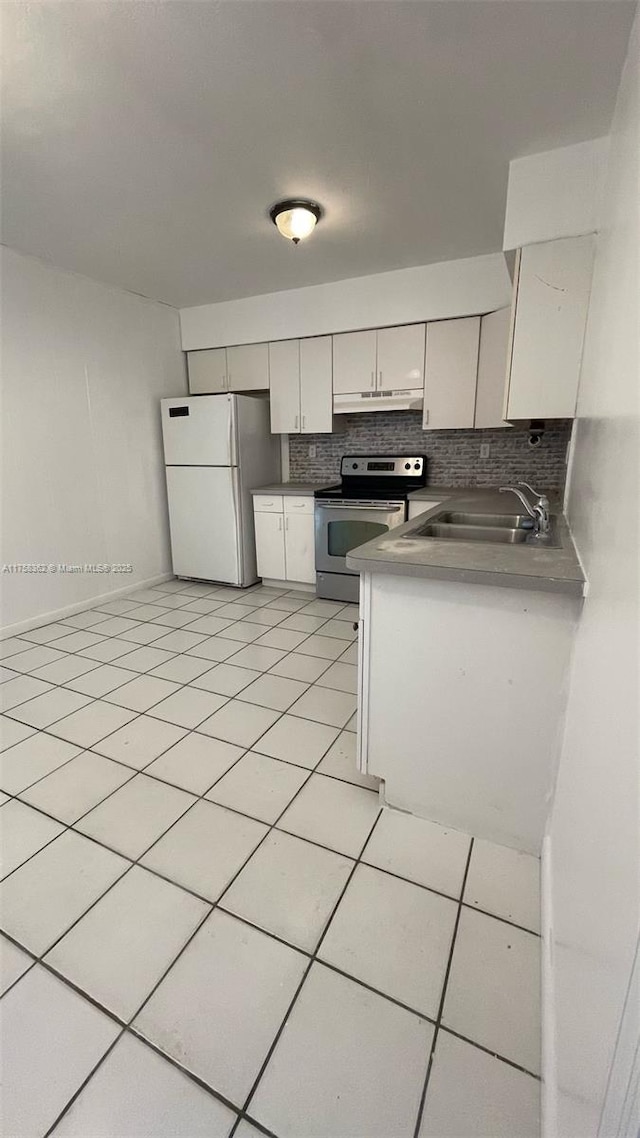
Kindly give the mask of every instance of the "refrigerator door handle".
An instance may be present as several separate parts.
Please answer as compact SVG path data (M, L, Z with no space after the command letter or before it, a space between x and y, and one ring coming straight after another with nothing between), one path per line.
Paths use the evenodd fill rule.
M240 495L238 491L239 472L232 469L231 474L232 497L235 522L235 536L237 557L237 561L239 576L239 584L244 584L245 568L244 563L242 533L242 515Z
M228 427L229 431L228 442L228 457L230 466L235 467L239 465L237 442L237 410L234 395L229 395L229 414Z

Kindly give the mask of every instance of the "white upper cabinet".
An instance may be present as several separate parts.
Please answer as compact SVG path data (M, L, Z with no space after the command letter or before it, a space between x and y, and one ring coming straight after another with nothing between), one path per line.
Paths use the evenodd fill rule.
M504 407L504 419L556 418L573 417L575 412L583 343L591 284L594 250L594 235L586 235L526 246L519 253L515 273L510 363Z
M269 343L271 426L272 433L330 433L333 429L331 336L326 336L307 339Z
M228 391L235 392L269 390L269 362L268 347L266 343L256 344L238 345L227 348L227 369Z
M221 393L227 391L227 371L226 348L211 349L188 351L187 357L189 388L190 394L204 394Z
M190 351L187 353L189 388L191 394L213 394L218 393L269 390L269 364L267 344L250 344L230 347Z
M376 346L377 334L375 330L338 334L333 336L333 394L359 393L376 390Z
M475 403L480 329L480 316L460 319L445 320L427 324L426 342L424 404L423 415L423 429L439 429L470 428L474 426Z
M333 339L333 394L365 393L373 390L408 389L422 388L424 380L425 324L417 324L335 335Z
M503 418L505 380L507 364L511 316L511 309L507 307L488 314L481 319L475 412L475 428L509 427Z
M300 340L300 397L301 429L302 433L331 433L333 429L332 349L331 336L323 336Z
M301 416L300 405L300 340L288 340L269 343L270 396L271 433L296 433L300 431Z
M377 390L416 389L424 386L425 336L425 324L411 325L378 329L377 335Z

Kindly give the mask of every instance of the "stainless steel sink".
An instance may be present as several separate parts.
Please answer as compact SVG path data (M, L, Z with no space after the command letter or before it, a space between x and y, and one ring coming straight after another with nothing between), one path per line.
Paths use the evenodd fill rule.
M531 519L525 515L478 514L452 511L443 511L405 536L409 541L416 538L516 545L524 545L535 548L557 547L555 520L551 520L550 534L541 539L534 535Z
M486 542L505 544L524 544L531 531L519 528L508 528L501 526L472 525L441 523L437 522L424 525L420 530L406 536L463 541Z
M511 529L522 529L529 530L533 528L533 521L529 516L520 514L499 514L473 513L450 511L445 511L437 515L437 522L448 524L496 527Z

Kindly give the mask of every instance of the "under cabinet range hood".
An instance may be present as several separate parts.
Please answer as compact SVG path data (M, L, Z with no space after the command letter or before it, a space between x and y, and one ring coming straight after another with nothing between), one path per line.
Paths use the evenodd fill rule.
M424 392L422 387L414 389L388 390L376 390L362 393L334 394L333 403L334 414L349 414L380 411L392 411L421 410L423 406Z

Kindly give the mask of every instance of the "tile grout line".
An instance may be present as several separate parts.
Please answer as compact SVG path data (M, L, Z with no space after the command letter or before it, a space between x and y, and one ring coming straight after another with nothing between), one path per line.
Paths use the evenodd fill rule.
M236 806L221 803L207 797L211 790L251 752L276 762L282 762L300 771L304 770L310 774L318 774L325 778L377 794L377 788L370 788L319 770L321 764L329 751L337 742L339 734L312 768L304 767L299 764L254 750L256 744L244 750L226 770L222 772L206 790L199 794L150 772L150 768L160 758L167 754L171 749L184 741L192 734L200 734L196 729L192 729L182 738L149 761L145 768L132 768L122 761L101 754L90 749L83 750L77 755L67 760L58 767L44 775L16 794L7 793L9 801L16 801L42 814L63 826L63 832L57 835L3 877L0 882L3 882L24 866L66 831L70 830L111 852L131 860L127 855L104 842L75 828L77 823L131 782L137 775L144 774L155 781L181 791L194 797L195 801L141 854L140 859L184 817L200 801L208 802L243 818L265 825L270 825L265 820L241 810ZM21 797L25 791L32 788L86 753L94 754L118 765L131 772L130 777L95 803L86 811L72 822L68 823L45 810L43 807L36 805ZM371 862L363 861L363 864L381 873L458 904L460 900L464 909L477 912L539 939L541 934L536 931L498 914L469 903L458 897L431 886L419 882ZM340 853L340 852L318 841L282 828L276 822L272 825L280 831L306 843L317 846L331 853ZM176 884L200 899L206 900L201 895L157 871L145 866L151 872L172 884ZM337 729L340 735L347 729ZM282 713L281 718L290 713L286 711ZM211 736L202 735L203 738L216 738ZM224 739L215 741L226 742ZM267 728L266 734L272 728ZM304 786L309 780L305 779ZM277 725L278 720L272 726ZM317 722L306 720L306 722ZM293 802L292 798L289 805Z
M242 1110L242 1117L246 1116L250 1102L254 1095L273 1054L313 965L317 960L317 955L327 933L357 869L361 862L361 858L381 817L383 807L379 806L377 815L369 831L358 856L355 860L338 898L331 911L328 919L311 955L307 966L281 1024L244 1102ZM230 1138L232 1138L238 1123L232 1132Z
M50 952L57 944L96 904L114 888L116 884L124 878L132 868L140 863L142 858L146 856L155 845L194 808L198 801L211 801L205 799L204 795L199 796L192 796L194 800L179 816L170 826L154 839L154 841L139 854L137 858L133 859L93 837L80 831L75 829L75 825L95 809L95 806L92 807L71 824L59 823L65 827L61 834L56 835L52 840L40 849L44 849L59 837L65 832L70 831L83 837L111 853L123 858L130 863L120 876L97 898L83 912L54 942L48 946L46 950L41 956L36 958L38 962L44 963L44 956ZM247 857L231 880L227 884L223 892L219 897L216 902L213 903L180 884L162 875L146 866L139 866L150 872L178 888L183 889L199 899L204 900L206 904L215 906L226 891L233 883L238 875L243 870L250 859L261 845L271 831L276 828L277 823L307 783L316 770L305 768L299 768L308 770L308 776L301 785L293 796L280 813L275 822L270 825L263 822L259 824L268 826L267 832L263 836L258 844ZM6 876L2 881L6 880L40 853L42 850L38 850ZM228 809L242 817L245 817L254 822L259 821L252 816L243 814L228 807L223 807L219 804L211 803L223 809ZM247 752L243 752L235 761L229 770L239 763ZM102 801L103 802L117 793L120 788L120 786L107 795ZM219 781L223 778L228 771L224 771L212 785L209 790ZM53 817L37 807L31 807L47 817ZM139 771L132 774L132 778L122 785L127 785L134 778L136 773L143 773ZM18 941L14 941L19 947L23 947ZM55 817L53 820L58 821Z
M126 1029L122 1028L105 1052L98 1060L64 1107L54 1120L50 1127L44 1133L42 1138L49 1138L63 1117L82 1093L85 1088L99 1068L112 1052L123 1037Z
M176 745L175 743L169 745L166 749L156 756L143 768L133 768L124 763L114 759L108 760L114 762L132 772L130 778L103 797L99 802L94 804L86 811L71 823L67 823L50 814L40 806L36 806L20 798L20 794L48 778L52 774L66 766L75 759L88 751L101 757L109 759L109 757L93 751L89 748L80 750L79 754L74 756L67 760L58 767L37 779L15 795L9 794L8 796L10 801L17 801L31 809L33 809L63 826L63 831L70 830L108 850L113 853L126 858L128 855L124 854L103 842L80 830L76 830L77 823L90 814L95 809L117 793L121 789L132 781L137 775L146 774L147 770L156 760L164 755ZM155 839L151 846L147 847L144 852L139 855L141 859L152 847L158 841L179 821L195 806L197 801L203 800L208 801L213 801L206 798L206 796L220 780L233 769L253 748L246 748L242 752L226 771L219 775L203 794L197 795L180 787L176 786L161 779L154 775L146 775L162 785L167 785L193 797L194 801L183 812L174 822ZM2 881L6 880L30 861L39 853L53 842L57 837L61 837L62 833L56 835L48 842L37 850L2 878ZM213 804L246 818L266 824L252 815L247 814L236 808L213 802ZM335 741L334 739L326 749L321 757L313 768L302 767L289 763L288 765L293 766L298 769L307 771L309 775L316 773L316 768L323 759ZM283 716L288 713L283 711L275 722L262 733L255 742L259 742L270 729L278 723ZM185 736L176 742L180 743L191 734L199 732L187 730ZM345 780L335 779L335 781L345 782L346 785L355 785ZM293 800L292 798L277 820L277 822ZM202 735L203 738L214 738L216 737ZM301 786L294 796L295 798L299 792L303 787ZM286 760L275 759L274 761L286 762ZM308 777L302 785L307 785ZM129 859L135 864L136 859ZM221 742L227 742L224 740L215 740ZM272 758L272 756L262 756L268 758ZM371 793L377 793L374 789ZM47 732L37 732L41 734ZM103 738L108 738L111 736L106 736ZM320 843L310 843L314 845ZM340 732L341 729L335 728ZM332 776L322 776L325 777L334 777ZM307 721L311 723L316 721ZM367 788L358 788L361 789L369 789ZM105 741L101 739L99 742ZM128 727L128 724L123 725ZM115 734L115 731L110 734ZM116 731L121 729L119 727ZM261 752L256 753L261 754Z
M466 886L474 845L474 837L471 838L465 868L457 911L452 936L449 953L432 1041L428 1058L427 1067L414 1130L414 1138L419 1138L422 1120L435 1054L438 1036L445 1004L447 990L462 909L462 900Z
M178 1062L172 1060L170 1056L167 1055L149 1041L144 1038L144 1036L139 1036L136 1030L130 1026L174 965L188 946L188 945L211 915L211 913L219 906L221 912L227 914L228 916L251 927L257 931L275 940L292 950L307 956L307 951L285 940L277 935L259 927L259 926L224 907L220 902L226 893L232 886L238 875L243 871L272 831L289 833L278 828L278 824L297 796L307 784L314 773L325 774L317 769L342 732L347 730L346 724L341 727L336 727L332 724L327 726L332 726L339 733L312 768L302 767L295 763L288 764L300 770L305 770L308 774L296 793L286 805L273 823L269 825L267 832L263 836L261 840L237 871L236 875L227 884L215 903L210 901L180 883L172 881L171 879L148 867L142 867L155 874L156 876L183 890L209 906L211 906L178 954L170 964L155 986L145 1000L114 1041L97 1065L76 1092L61 1114L46 1134L50 1134L59 1121L63 1113L64 1115L92 1077L103 1060L103 1062L116 1044L122 1038L122 1036L128 1030L137 1038L141 1038L146 1045L157 1051L163 1058L181 1071L195 1082L201 1085L211 1094L231 1107L235 1112L239 1112L232 1133L234 1133L243 1118L246 1117L265 1134L272 1134L264 1125L251 1118L251 1115L248 1113L248 1104L256 1091L260 1081L274 1051L283 1029L310 971L311 965L316 961L316 957L330 925L358 866L361 863L366 847L381 815L380 809L359 856L355 861L344 887L339 897L319 940L314 953L310 957L310 960L284 1020L251 1090L250 1095L242 1109L228 1102L213 1088L198 1079L199 1078L180 1066ZM417 882L414 882L407 878L403 878L401 875L392 873L391 871L385 870L378 866L371 867L379 871L454 901L457 901L458 907L439 1011L438 1018L436 1021L422 1098L419 1110L417 1130L421 1123L439 1030L441 1029L445 1032L455 1036L480 1050L487 1052L490 1055L496 1054L481 1045L461 1034L448 1028L441 1021L449 976L462 908L473 909L478 912L484 913L491 918L502 921L504 923L526 932L534 936L540 935L505 918L496 915L473 905L469 905L463 901L463 897L473 848L473 838L471 841L462 887L459 899L449 897L448 895ZM353 647L353 640L346 641L344 650L339 657L333 659L323 657L309 657L313 659L322 660L326 665L324 671L314 680L311 683L306 682L304 691L294 701L293 704L283 710L271 708L279 712L278 718L265 730L262 735L258 736L258 739L248 748L245 748L228 769L222 772L218 777L202 794L194 795L194 801L183 812L168 828L167 830L163 831L137 859L133 860L127 858L131 863L115 882L73 924L61 934L61 937L54 941L53 944L47 948L45 955L126 875L133 866L138 864L144 856L175 826L182 821L198 801L207 801L206 796L220 780L233 770L238 763L251 751L254 750L264 736L267 734L285 715L292 715L292 708L300 697L300 698L315 686L328 691L344 691L344 689L327 687L326 685L319 683L321 678L334 664L342 661L342 658ZM56 835L56 837L61 836L67 829L76 832L88 839L94 841L98 845L118 855L119 851L112 851L109 846L104 845L99 840L91 838L89 835L83 835L81 831L75 831L74 827L84 817L89 814L113 794L126 785L138 774L148 773L149 769L156 761L180 742L188 738L190 734L200 734L204 737L215 739L215 736L207 736L206 734L198 732L198 727L202 725L198 724L193 728L183 727L182 724L175 724L186 732L182 738L168 747L157 755L155 755L144 768L132 768L116 759L111 759L109 756L101 756L117 763L131 772L129 779L96 803L95 803L80 817L70 824L62 824L64 828L61 834ZM352 976L326 961L321 960L317 961L329 969L343 976L387 1000L397 1004L398 1006L431 1023L435 1022L424 1013L412 1008L360 980ZM42 958L33 958L30 950L26 950L28 956L32 957L30 965L28 967L7 990L4 994L7 994L15 984L19 982L32 968L34 963L41 963L49 971L75 990L83 997L120 1023L118 1017L113 1015L108 1009L102 1008L101 1005L87 994L77 987L65 977L59 974L50 965L47 965ZM247 687L257 681L258 678L272 674L272 668L277 667L290 656L295 655L308 638L321 634L318 628L310 633L299 644L284 652L281 660L267 669L260 669L260 677L256 677L256 680L249 681L249 684L245 685ZM32 784L24 788L24 791L49 777L53 773L72 762L74 758L79 758L85 752L100 754L100 752L93 752L92 747L97 744L90 745L89 747L83 747L78 744L73 744L69 740L64 740L72 745L81 746L78 755L73 756L62 764L58 768L54 768L53 771L47 772L47 774L36 780ZM239 652L241 652L245 647L250 647L253 642L229 641L234 644L240 644L236 652L232 653L231 657L227 657L226 660L206 661L212 665L211 668L205 668L204 674L213 670L222 663L229 663L230 665L239 667L241 665L233 665L233 659ZM149 718L154 719L157 722L171 723L171 720L161 720L151 714L152 709L171 696L164 697L155 704L152 704L150 707L139 712L132 708L128 709L134 713L130 723L132 723L141 716L149 715ZM229 703L230 701L237 700L240 703L246 703L248 706L262 707L261 704L251 704L249 700L241 700L241 692L245 690L243 687L235 695L227 696L220 708L215 710L220 710ZM253 815L247 815L233 807L226 806L225 804L213 802L221 808L266 825L268 825L262 819L255 819ZM511 1066L514 1067L531 1077L539 1080L538 1076L508 1059L502 1056L496 1055L497 1058ZM94 667L88 669L85 674L89 675L93 671L110 664L116 667L120 665L113 661L96 661ZM197 683L192 680L177 684L174 691L170 695L176 694L187 687L193 686L197 688ZM92 702L104 700L105 703L110 703L108 697L111 693L105 693L103 696L90 696L88 702L85 706L90 706ZM302 835L293 835L300 840L309 842L309 844L316 845L335 853L336 851L327 846L323 846L321 843L313 842L311 839L305 838ZM30 728L32 733L51 734L54 738L58 737L47 731L47 728L34 728L31 724L26 724ZM351 783L348 779L341 779L339 776L324 775L324 777L334 778L337 781L345 783L345 784L358 786L357 783ZM165 785L175 786L167 780L158 778L158 776L150 774L148 776ZM43 679L49 684L48 690L56 687L64 688L66 690L76 690L68 687L65 684L51 684ZM173 659L180 659L182 656L189 656L189 650L178 652L173 654ZM106 736L97 741L98 744L123 728L117 728ZM279 623L281 623L295 613L291 613L289 610L282 610L285 614L282 620ZM143 648L147 646L152 646L153 641L147 644L135 644L135 647L131 651L133 652L136 648ZM336 619L335 614L326 618L321 627L324 627L328 622ZM9 795L9 800L22 801L19 796L22 792L21 790L18 795ZM38 807L31 807L30 803L26 803L30 808L38 810L41 813L48 817L54 817L47 814L46 811L40 810ZM10 672L10 656L3 661L3 666L7 667ZM221 632L212 634L213 637L219 637L224 640L224 628ZM289 760L280 759L274 756L265 756L275 761L286 762ZM292 716L310 722L316 723L319 720L308 720L303 716ZM138 674L137 679L145 675L149 675L153 669ZM193 792L185 790L184 787L175 787L183 792L193 795ZM127 684L135 682L132 680L125 681L126 683L113 690L116 691ZM47 647L48 643L38 644L36 641L34 647ZM238 617L237 620L243 621L248 620L250 622L250 617ZM179 611L186 606L176 606L172 611ZM172 631L180 631L180 628L174 626L165 626L170 627ZM152 623L152 620L138 621L139 624L143 623ZM29 675L29 673L16 673L16 676ZM24 862L11 873L16 872L18 868L22 868L23 865L27 864ZM163 631L158 638L161 639L166 634ZM70 657L79 653L66 653ZM268 626L267 631L278 626ZM203 660L207 659L206 657L194 657ZM225 607L226 601L221 604L220 607ZM164 679L164 677L149 677L158 679ZM42 849L45 849L51 842L47 843ZM36 856L41 850L36 851L33 856ZM112 706L123 706L124 705L112 704ZM56 720L49 727L60 721ZM86 693L79 692L77 694L86 695ZM28 649L21 649L22 652L28 651ZM121 661L122 658L116 658L116 661ZM13 943L19 944L8 937ZM207 691L208 689L204 688L199 690ZM202 641L203 644L205 639L209 639L207 636ZM286 593L279 594L283 596L287 595ZM15 705L16 707L22 706L21 704ZM8 718L13 719L9 713ZM222 742L228 742L228 740L221 740ZM76 629L75 631L82 631L81 629ZM54 819L56 822L59 822L59 819ZM223 693L212 693L222 695ZM265 608L269 605L261 606ZM126 728L127 724L122 725ZM185 604L192 603L188 601ZM117 633L114 638L117 639ZM66 650L57 650L57 651L66 651ZM32 677L38 679L41 677ZM66 718L66 715L60 718ZM22 721L16 720L22 724ZM195 681L198 677L194 677ZM353 694L353 693L345 693L345 694ZM30 702L30 700L22 702ZM172 661L167 661L168 664ZM48 665L43 665L44 668ZM158 667L163 667L159 664ZM55 841L55 838L50 840ZM362 864L367 864L365 861ZM259 755L261 752L257 751ZM27 859L28 862L31 858ZM216 612L213 610L213 614ZM55 644L55 642L49 642ZM174 591L179 592L179 590ZM110 639L107 637L105 639Z
M288 808L307 783L315 771L309 770L308 776L301 785L296 793L283 809L273 824L268 829L256 847L251 852L225 887L215 903L205 902L209 907L207 911L179 952L170 963L157 982L148 994L141 1005L137 1009L126 1024L123 1030L114 1042L113 1047L118 1040L131 1026L134 1020L140 1013L146 1004L182 955L193 939L216 908L219 902L225 894L231 887L237 878L257 851L262 845L268 836L275 828L277 823ZM46 950L41 957L36 958L34 963L38 963L63 982L67 984L75 990L81 995L88 999L104 1012L108 1014L118 1022L122 1023L122 1020L89 996L82 989L78 987L63 974L59 972L43 959L67 933L96 905L105 896L123 879L139 861L135 861L120 875L112 885L93 902L93 904L86 909L69 928L64 931ZM104 1055L92 1071L81 1087L77 1089L73 1097L67 1104L63 1110L56 1119L47 1133L48 1136L58 1123L89 1080L97 1070L111 1049ZM207 1083L201 1084L211 1093L216 1097L220 1098L225 1104L229 1104L230 1100L225 1100L212 1088ZM365 846L380 816L381 811L380 809L373 826L365 842ZM175 825L195 805L195 801L176 821ZM156 844L155 842L139 856L141 858ZM171 1061L171 1057L164 1054L164 1052L159 1052L166 1059ZM144 1036L138 1036L134 1030L133 1034L147 1042ZM263 930L258 930L264 935L271 936L271 934L267 933ZM159 841L167 831L165 831L155 841ZM173 1064L181 1070L184 1070L178 1063ZM185 1070L185 1073L191 1077L191 1073ZM236 760L238 763L243 756L242 755ZM347 883L352 878L350 873ZM234 914L232 919L238 919ZM342 892L338 901L339 902L343 894ZM227 911L221 908L221 911L225 912ZM232 1108L237 1111L237 1107ZM19 942L13 942L19 945ZM72 827L67 828L72 830ZM171 882L170 883L175 885L175 883ZM296 951L301 951L297 948Z
M277 822L288 808L307 783L314 772L310 769L308 777L301 785L296 793L280 814L274 823L270 826L257 845L251 852L227 884L214 904L208 901L204 902L208 905L208 910L203 917L178 953L173 959L137 1009L126 1023L118 1038L119 1040L126 1031L131 1030L134 1035L147 1043L146 1037L141 1035L132 1028L133 1021L138 1017L143 1009L180 958L186 950L188 946L218 906L221 899L234 883L237 878L247 865L251 859L264 842L275 827ZM68 984L76 990L82 995L86 995L83 990L79 988L62 973L58 972L52 965L46 963L46 961L42 958L52 950L55 946L87 913L123 879L138 862L138 861L132 863L116 881L78 918L53 944L48 947L45 954L36 961L61 980ZM70 1107L86 1084L100 1066L109 1052L107 1052L99 1061L94 1068L83 1085L78 1089L72 1098L67 1104L57 1118L45 1136L45 1138L49 1135ZM208 1092L213 1094L227 1105L231 1105L237 1113L238 1108L233 1105L230 1100L225 1099L213 1088L204 1082L201 1084L206 1088ZM96 1001L92 1001L103 1011L107 1011L110 1016L121 1023L125 1022L111 1012ZM186 1068L182 1068L177 1062L173 1062L178 1069L183 1070L191 1077L191 1073ZM195 804L194 802L191 807L180 816L173 825L183 818ZM162 1052L158 1052L165 1058L171 1061L171 1057ZM156 844L155 842L145 851L145 855ZM258 930L264 935L272 936L263 930ZM156 841L158 841L165 836L163 832ZM227 914L234 919L238 919L234 914ZM374 823L374 828L380 814L379 812ZM220 910L226 913L227 910L222 909ZM236 1129L235 1124L232 1133ZM145 856L142 853L140 857ZM294 951L300 951L298 948ZM239 762L242 755L237 761Z
M61 689L67 691L71 691L78 695L87 696L87 703L83 706L88 706L91 702L100 701L110 703L111 706L116 706L121 707L125 710L130 710L137 714L148 714L152 707L157 706L170 696L163 697L143 711L137 711L133 708L127 708L126 705L118 704L108 699L108 696L118 691L123 687L130 683L134 683L134 680L127 680L122 684L117 686L109 692L107 692L100 696L92 696L87 693L80 691L70 687L65 683L59 684L48 681L34 675L32 676L30 672L19 672L18 676L23 675L35 679L39 679L43 682L50 683L50 689ZM49 694L45 692L37 696L33 696L12 706L12 707L2 712L5 716L34 729L48 731L48 728L60 722L75 712L68 712L44 727L35 727L31 724L19 719L11 714L14 708L20 708L33 701L41 697L39 696ZM129 652L120 657L116 657L110 661L97 661L95 667L87 670L85 674L89 674L101 667L110 666L115 667L124 666L127 655L133 654L137 650L147 647L153 647L153 642L145 644L136 644L136 647ZM201 674L205 674L221 664L229 662L236 655L245 648L250 646L257 641L249 641L249 642L229 640L229 643L240 644L239 648L223 661L211 661L212 667L206 670ZM282 663L288 656L294 653L311 637L315 635L322 635L320 628L306 635L302 641L292 649L287 650L279 649L274 649L277 651L284 651L284 657L276 663ZM351 639L345 642L347 646L341 654L336 659L330 659L324 671L328 671L332 664L342 662L342 657L354 643L355 639ZM191 686L194 681L187 681L184 683L178 683L175 691L169 694L172 695L177 694L178 690ZM138 673L135 678L139 679L143 676L148 676L155 679L163 679L163 677L151 676L152 669L148 669L144 672ZM220 632L208 635L205 634L202 638L201 643L208 639L215 637L225 639ZM64 649L55 649L55 651L61 651L70 657L78 656L81 650L77 650L72 652L68 652ZM189 655L189 650L184 650L173 653L173 659L178 658L185 655ZM241 617L234 621L230 621L227 627L231 627L233 624L243 620ZM323 623L322 627L336 617L328 617ZM34 648L41 647L48 647L47 643L43 645L34 644ZM105 636L103 640L117 639L117 636L113 637ZM238 698L239 692L236 695L227 697L227 703L229 699ZM261 675L271 674L270 669L262 672ZM153 621L139 621L140 624L147 624ZM303 691L293 702L295 703L298 698L305 694ZM313 659L325 659L325 657L309 657ZM317 681L312 681L307 687L313 686ZM208 659L205 657L199 657L195 656L196 659ZM205 721L210 716L205 716L201 723ZM269 647L265 645L255 645L258 647ZM172 629L172 631L183 631L180 629ZM82 707L75 709L77 711L82 710ZM159 639L165 634L161 632ZM117 660L121 661L121 664L115 663ZM164 722L172 722L168 720L160 720ZM225 693L209 693L212 694L227 694ZM344 690L342 689L328 689L331 690ZM229 665L238 667L242 665ZM273 629L267 628L267 632ZM199 645L193 645L194 649ZM209 689L197 689L206 691ZM162 664L155 667L162 667ZM164 681L167 682L177 682L175 681ZM160 649L162 652L166 649ZM165 661L166 664L171 661ZM274 668L277 664L271 666ZM35 672L40 669L34 669ZM287 677L278 677L282 679ZM264 706L262 705L253 705L256 706ZM265 627L261 625L257 627ZM79 629L75 631L83 631ZM17 655L23 653L15 653ZM266 633L261 634L266 636ZM256 640L260 639L257 636ZM52 663L57 663L57 660ZM245 690L240 688L240 691ZM352 693L344 693L347 694L354 694ZM88 657L81 657L85 659ZM47 732L52 734L54 732ZM346 620L344 623L348 623ZM7 657L9 660L11 657ZM193 686L198 686L194 684ZM182 726L177 724L177 726ZM220 710L221 708L216 709Z
M72 746L78 746L82 750L89 750L93 751L98 745L132 723L137 719L141 717L149 714L149 708L145 711L135 711L135 709L125 708L121 705L114 704L110 704L110 706L115 706L122 707L123 710L128 710L132 711L132 718L126 723L116 728L87 746L74 742L64 737L64 736L57 735L49 729L76 712L67 713L44 727L35 727L31 724L26 723L11 715L12 708L3 713L8 718L15 722L17 722L24 726L31 728L32 734L43 733L67 743ZM197 732L211 738L215 738L217 737L208 735L204 732L198 732L198 728L202 726L204 722L214 714L217 713L214 711L205 716L195 727L185 727L181 724L173 723L169 720L163 720L156 716L149 715L149 718L153 719L157 722L167 723L180 728L185 731L186 734ZM279 712L278 719L274 721L275 722L269 726L273 727L284 714L291 714L291 708L297 701L300 696L298 696L289 707L283 711L273 708L263 708L266 710L277 711ZM92 703L99 702L111 702L101 697L88 697L87 702L83 707L76 709L78 711L84 710L84 707L89 707ZM223 707L233 700L238 698L239 692L234 695L225 697L225 701L216 711L222 710ZM270 728L268 728L260 735L259 735L252 746L246 749L249 750L265 735ZM31 736L27 736L24 741L22 740L1 752L0 753L10 752L13 746L19 746L21 742L27 741L25 740ZM335 727L336 730L341 731L348 729L346 724L342 727L337 727L333 724L323 724L326 726ZM179 690L191 686L191 681L188 681L184 684L179 685ZM306 691L300 694L304 695L311 687L315 685L317 681L313 681L307 685ZM317 723L322 722L317 720L307 720L306 717L297 715L296 718L305 719L305 721ZM264 707L264 705L252 704L248 701L239 700L239 702L246 702L251 706L260 707ZM62 688L62 690L74 690L65 688L64 685L55 685L54 683L53 688ZM293 654L297 650L293 649L289 652L285 653L283 660L289 655ZM41 698L37 696L26 701L22 704L15 706L24 706L24 703L28 703L35 699ZM262 676L269 675L272 673L266 671L261 673ZM140 678L144 675L148 675L148 673L142 673L136 678ZM160 703L166 698L170 697L164 697L157 702ZM348 716L347 724L352 717L353 716ZM228 742L230 741L221 739L220 742ZM178 653L177 656L183 655L185 653ZM212 694L218 694L222 695L224 693L209 693ZM100 754L99 750L92 752ZM150 706L153 707L158 705L156 703ZM178 688L176 691L171 695L177 694ZM339 689L325 689L328 690L341 690ZM332 661L333 664L340 661ZM146 768L134 768L140 770ZM39 778L38 780L34 780L34 782L40 781ZM219 661L214 667L219 665ZM342 693L345 694L354 694L352 693ZM108 758L111 756L105 756L102 756ZM161 757L158 754L156 758ZM278 663L282 663L281 659ZM159 677L151 677L155 679ZM134 681L126 681L128 683ZM45 695L49 693L41 693ZM79 695L83 693L75 693ZM115 762L119 760L111 760ZM198 689L201 690L208 690L206 689ZM331 663L327 666L330 667ZM60 764L61 766L66 764ZM27 787L22 789L28 789ZM251 683L255 681L250 681ZM161 752L162 754L166 752ZM30 786L34 784L29 784Z

